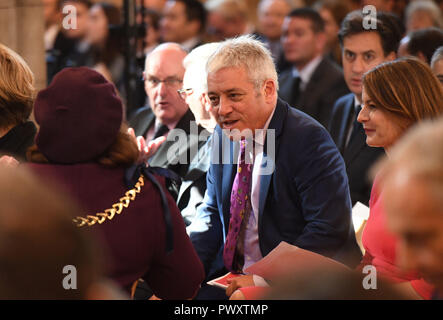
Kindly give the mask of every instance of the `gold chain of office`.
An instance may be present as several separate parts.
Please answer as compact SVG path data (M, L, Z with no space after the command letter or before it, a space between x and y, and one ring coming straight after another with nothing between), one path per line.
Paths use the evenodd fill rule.
M134 200L137 194L141 192L141 187L144 186L144 178L142 174L138 180L133 189L127 191L124 196L119 199L119 202L113 204L111 208L104 210L104 212L98 213L94 215L88 215L85 217L78 216L72 219L77 227L90 226L97 224L102 224L107 220L111 220L117 215L121 214L123 208L127 208L129 206L130 202Z

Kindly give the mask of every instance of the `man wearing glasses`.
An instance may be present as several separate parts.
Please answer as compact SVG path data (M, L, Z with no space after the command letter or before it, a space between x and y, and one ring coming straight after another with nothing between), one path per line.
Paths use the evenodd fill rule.
M130 126L134 129L135 135L145 137L146 143L163 136L170 136L148 160L151 166L161 167L170 169L182 177L187 173L191 156L191 143L198 143L198 137L190 138L191 132L190 127L195 118L185 102L177 92L182 86L184 73L183 60L188 53L181 46L175 43L164 43L155 48L146 58L144 77L144 83L150 106L139 109L129 121ZM185 136L187 140L181 139L172 139L175 135ZM203 129L199 128L199 132Z

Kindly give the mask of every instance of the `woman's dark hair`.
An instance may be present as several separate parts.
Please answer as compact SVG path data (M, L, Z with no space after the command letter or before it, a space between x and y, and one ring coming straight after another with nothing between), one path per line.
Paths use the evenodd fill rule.
M120 9L115 6L104 2L100 2L95 5L100 7L103 11L106 17L108 24L108 35L104 47L95 47L93 48L95 63L102 62L107 66L111 65L113 61L117 56L121 54L123 36L121 22L121 13Z

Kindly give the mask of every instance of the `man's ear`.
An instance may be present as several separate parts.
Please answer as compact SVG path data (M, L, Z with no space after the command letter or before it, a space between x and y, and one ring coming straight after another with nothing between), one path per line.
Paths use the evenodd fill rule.
M276 92L276 84L274 80L268 79L267 79L264 84L263 88L263 92L265 99L267 103L272 103L274 98L275 98Z
M207 93L202 93L200 97L200 103L203 105L206 112L210 112L212 109L212 107L209 100Z
M423 62L427 64L428 64L427 58L426 57L423 52L419 51L417 55L418 58Z
M396 52L393 51L389 53L386 57L386 61L392 61L396 59L397 57L397 56Z

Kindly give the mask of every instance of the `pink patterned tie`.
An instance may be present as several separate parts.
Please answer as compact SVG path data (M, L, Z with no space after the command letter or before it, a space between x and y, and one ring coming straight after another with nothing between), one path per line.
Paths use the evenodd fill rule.
M243 221L248 219L251 208L251 202L250 198L251 192L252 164L246 164L245 157L246 140L240 140L240 161L238 165L238 169L233 184L231 196L230 217L229 228L223 254L224 263L226 268L232 272L240 272L239 268L234 263L234 258L236 255L236 250Z

